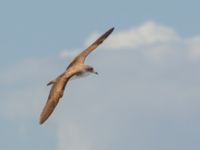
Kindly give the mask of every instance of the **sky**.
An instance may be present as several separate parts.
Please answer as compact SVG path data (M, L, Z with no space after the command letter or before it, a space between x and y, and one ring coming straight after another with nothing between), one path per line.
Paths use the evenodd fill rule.
M133 0L116 1L112 0L108 1L104 0L98 1L87 0L83 1L43 0L26 1L22 0L0 0L0 98L0 118L1 122L0 129L0 149L14 150L94 150L119 150L123 149L132 150L177 150L200 149L199 137L200 133L200 72L199 68L200 64L200 12L199 8L200 2L193 0L188 1L174 0L163 1L157 0L148 1L144 0L137 1ZM85 63L92 65L99 74L80 79L72 80L67 84L64 95L54 112L43 125L39 125L39 116L48 96L50 87L45 86L48 82L63 72L74 56L84 49L100 35L112 27L116 27L114 31L103 44L90 54Z

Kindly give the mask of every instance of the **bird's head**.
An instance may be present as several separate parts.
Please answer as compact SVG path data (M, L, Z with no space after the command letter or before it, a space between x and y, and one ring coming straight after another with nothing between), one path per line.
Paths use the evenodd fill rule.
M93 67L89 66L86 68L87 73L88 72L93 73L97 75L98 75L98 72L95 71Z

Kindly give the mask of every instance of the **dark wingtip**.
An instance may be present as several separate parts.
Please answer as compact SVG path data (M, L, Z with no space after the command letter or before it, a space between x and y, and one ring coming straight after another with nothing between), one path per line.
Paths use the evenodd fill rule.
M115 28L113 27L110 29L110 30L112 33Z
M106 33L108 35L112 33L115 28L113 27L109 29Z
M94 42L94 44L98 44L98 45L102 43L113 31L114 29L114 27L111 28L107 31Z
M106 38L108 36L113 32L114 28L115 27L113 27L109 29L105 34Z

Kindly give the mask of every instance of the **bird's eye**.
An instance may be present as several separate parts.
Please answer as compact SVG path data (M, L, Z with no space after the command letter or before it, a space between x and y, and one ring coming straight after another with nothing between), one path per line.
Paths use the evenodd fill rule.
M93 71L93 68L87 68L87 71L91 71L89 72Z

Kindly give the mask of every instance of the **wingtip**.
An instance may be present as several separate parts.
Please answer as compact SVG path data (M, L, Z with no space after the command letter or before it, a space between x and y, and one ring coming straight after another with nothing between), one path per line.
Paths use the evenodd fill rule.
M113 31L115 28L116 27L113 27L109 30Z
M109 29L108 32L111 33L112 33L115 28L113 27Z
M112 28L111 28L102 35L98 40L104 38L103 40L106 38L113 32L114 28L113 26Z
M41 126L44 122L45 121L41 118L40 117L39 123Z
M48 118L49 117L45 117L43 113L40 115L39 122L39 124L42 125Z

